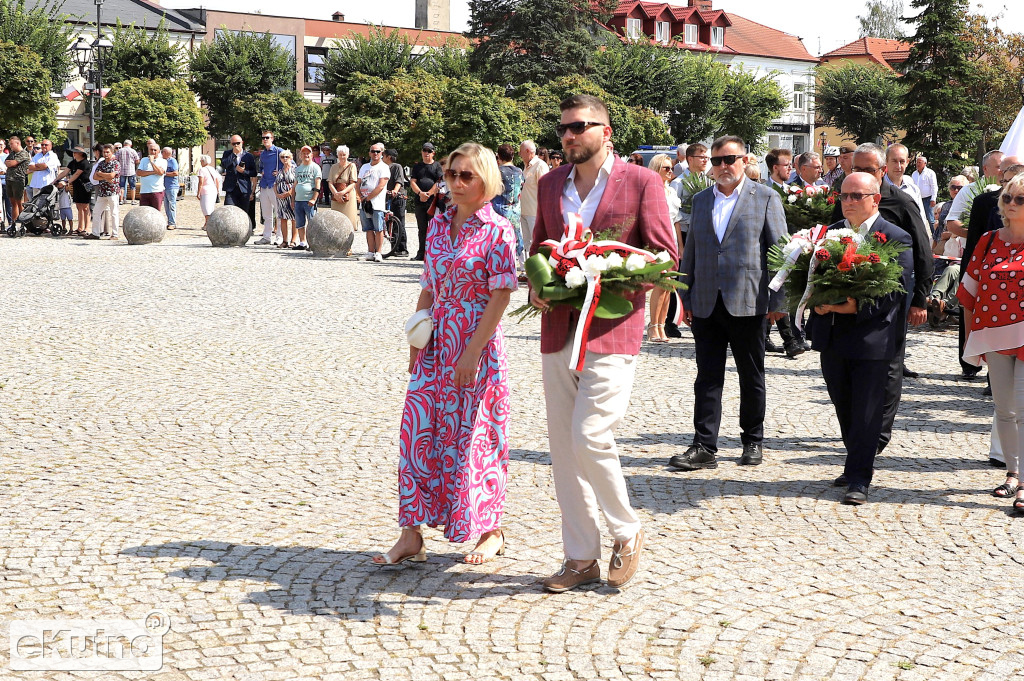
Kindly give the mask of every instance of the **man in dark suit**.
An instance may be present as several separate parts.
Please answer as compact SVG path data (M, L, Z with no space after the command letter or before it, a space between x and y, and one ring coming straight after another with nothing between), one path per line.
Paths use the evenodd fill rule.
M768 289L767 251L787 233L784 210L778 191L746 179L744 172L746 145L739 136L719 137L712 145L711 158L716 184L694 196L690 230L680 269L690 287L681 293L685 323L691 327L695 344L697 374L694 386L694 441L685 453L671 457L668 465L683 471L717 467L717 453L727 349L731 348L740 380L741 465L759 465L762 461L763 423L766 409L764 371L766 316L771 323L782 317L783 294Z
M882 425L890 364L905 342L906 324L905 293L895 292L873 303L861 305L853 297L839 305L817 305L807 321L813 349L819 351L822 373L835 408L847 454L843 475L837 481L849 485L843 503L857 505L867 502ZM870 239L875 233L907 246L898 258L902 267L901 284L908 289L913 277L912 239L908 234L879 215L880 182L868 173L855 172L843 180L841 202L845 220L831 227L849 227Z
M614 438L614 429L626 413L643 332L646 291L631 297L633 312L617 319L594 318L589 328L589 342L581 369L570 363L579 313L569 306L553 306L541 319L542 367L553 478L562 520L564 559L561 570L542 583L547 591L560 592L600 580L601 522L603 518L614 540L607 581L610 586L622 587L636 574L644 541L639 518L631 505ZM623 162L609 150L612 131L607 106L599 98L578 94L560 102L561 118L556 130L568 163L550 171L538 182L538 209L529 253L536 254L544 240L563 238L565 213L579 214L584 227L595 232L615 232L614 239L627 244L666 252L673 261L677 256L677 236L670 220L663 181L651 170ZM548 311L548 303L531 290L531 304Z
M885 220L906 232L912 240L913 277L907 288L906 303L909 307L907 321L912 325L917 326L927 321L927 298L930 293L934 269L930 231L923 220L919 206L908 194L883 180L885 169L885 153L879 145L868 143L858 146L854 154L852 171L866 173L876 178L880 182L878 211ZM916 377L916 373L907 371L904 366L905 333L899 351L890 364L889 379L886 388L886 400L881 433L878 443L879 453L888 445L901 396L904 376ZM842 206L837 204L833 216L833 221L843 220Z
M242 137L235 135L231 137L231 148L225 151L222 157L221 164L222 173L224 177L225 205L234 205L243 209L248 215L253 191L252 180L258 173L256 159L252 154L244 149Z

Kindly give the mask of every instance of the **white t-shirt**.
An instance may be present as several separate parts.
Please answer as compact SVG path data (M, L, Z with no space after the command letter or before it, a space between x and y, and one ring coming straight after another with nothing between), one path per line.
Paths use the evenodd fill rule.
M60 168L60 163L55 153L50 152L36 154L30 163L34 164L45 163L48 168L44 171L33 171L31 175L30 188L38 189L53 183Z
M364 196L372 192L380 183L381 179L390 180L390 167L385 162L379 162L376 164L365 164L361 167L359 172L360 188L360 195ZM370 201L374 210L385 210L386 206L386 191L382 190Z

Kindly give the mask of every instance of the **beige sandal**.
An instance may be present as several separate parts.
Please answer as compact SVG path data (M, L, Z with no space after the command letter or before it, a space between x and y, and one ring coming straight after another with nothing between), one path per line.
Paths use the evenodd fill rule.
M418 552L414 554L408 554L392 560L388 552L381 553L374 556L372 560L373 564L381 566L386 565L397 565L407 561L418 563L427 562L427 555L425 549L425 543L420 529L418 527L415 532L420 535L420 548ZM413 529L411 528L401 528L404 529Z
M505 554L506 544L505 536L503 530L499 530L501 539L501 544L494 554L488 556L476 549L475 549L464 557L464 563L478 565L483 564L492 560L497 556L502 556ZM480 556L480 561L470 559L475 556Z

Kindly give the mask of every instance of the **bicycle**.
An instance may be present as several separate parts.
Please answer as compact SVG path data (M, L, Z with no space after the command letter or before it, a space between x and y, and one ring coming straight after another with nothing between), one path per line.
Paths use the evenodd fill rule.
M398 241L401 222L399 218L391 211L390 200L388 200L385 207L384 216L384 229L382 233L383 238L381 248L381 253L385 256L393 251Z

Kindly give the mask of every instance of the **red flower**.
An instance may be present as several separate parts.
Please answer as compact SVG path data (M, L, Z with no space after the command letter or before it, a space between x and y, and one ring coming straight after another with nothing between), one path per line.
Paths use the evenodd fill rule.
M824 262L828 261L831 257L830 253L827 249L821 248L816 251L815 255L818 260Z
M886 243L888 239L884 233L875 231L872 236L879 243Z
M577 263L570 259L566 258L559 261L555 269L556 274L564 279L570 270L577 266Z
M833 196L829 196L827 199L827 203L830 205L834 205L836 201L836 199L834 195Z
M848 236L845 236L840 238L840 243L847 245L854 243L852 237Z
M881 259L878 253L869 253L868 258L869 262L876 264L880 263Z

